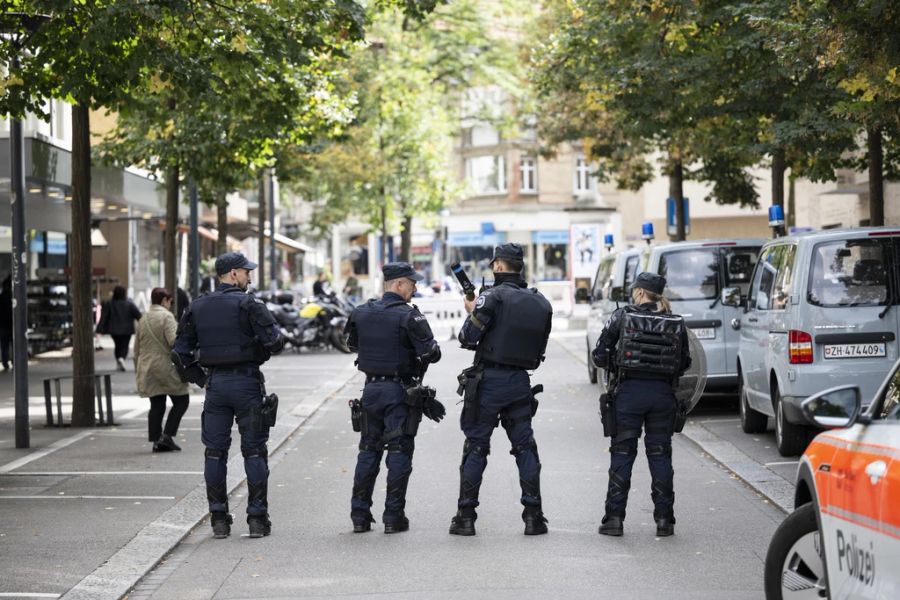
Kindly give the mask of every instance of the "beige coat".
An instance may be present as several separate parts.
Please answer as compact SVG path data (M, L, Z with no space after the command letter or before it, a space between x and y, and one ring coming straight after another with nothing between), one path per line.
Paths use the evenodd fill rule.
M137 324L134 346L134 356L136 367L136 378L138 394L143 397L150 397L160 395L183 395L189 393L189 385L181 381L171 361L170 353L176 338L177 323L172 313L160 305L152 305L150 309Z

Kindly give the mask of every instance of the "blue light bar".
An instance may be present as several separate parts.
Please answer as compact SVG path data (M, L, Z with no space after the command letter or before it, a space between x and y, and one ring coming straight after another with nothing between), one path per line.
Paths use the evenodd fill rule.
M650 240L654 239L654 230L652 222L645 222L642 226L642 239L646 240Z
M768 208L769 227L783 227L785 224L784 211L782 206L778 205L774 205Z
M614 245L614 238L613 234L609 233L608 233L604 235L604 245L605 245L607 249L611 249Z

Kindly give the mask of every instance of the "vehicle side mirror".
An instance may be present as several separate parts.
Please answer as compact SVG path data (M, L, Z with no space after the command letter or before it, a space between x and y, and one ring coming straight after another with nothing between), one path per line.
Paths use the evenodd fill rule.
M588 303L592 302L592 296L587 288L578 288L575 292L575 302L579 304Z
M858 420L861 408L861 394L859 386L845 385L822 391L804 400L801 405L801 410L804 416L811 422L821 427L828 428L841 428L848 427Z
M726 306L739 307L741 306L741 291L739 287L729 287L723 289L721 293L721 303Z
M616 302L623 302L626 300L624 296L624 288L620 286L612 287L610 294L610 299Z

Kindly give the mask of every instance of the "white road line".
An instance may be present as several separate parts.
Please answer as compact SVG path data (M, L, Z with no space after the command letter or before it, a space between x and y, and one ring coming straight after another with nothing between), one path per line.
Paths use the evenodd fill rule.
M709 418L705 419L700 419L699 422L704 423L721 423L736 422L740 422L740 418Z
M54 496L44 495L20 496L14 496L0 495L0 500L7 500L11 499L22 500L31 500L84 499L124 500L174 500L176 497L168 496L111 496L89 495L58 495Z
M35 460L39 459L76 442L95 433L92 429L86 431L82 431L72 436L59 440L40 450L31 453L23 457L10 462L4 465L0 466L0 474L8 473Z
M792 461L784 461L772 462L764 463L765 467L774 466L795 465L799 463L799 460L794 460Z
M137 475L189 475L194 476L199 475L203 475L203 471L57 471L53 472L31 471L18 471L16 472L0 474L0 476L95 476L118 475L126 475L130 476Z
M41 593L9 592L0 592L0 598L59 598L61 594L51 593Z
M134 419L140 416L149 411L149 408L141 408L130 411L119 418L123 419Z

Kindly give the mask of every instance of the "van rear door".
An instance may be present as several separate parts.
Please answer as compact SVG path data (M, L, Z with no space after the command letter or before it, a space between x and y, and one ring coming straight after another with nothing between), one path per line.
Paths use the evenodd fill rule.
M762 245L753 246L721 246L721 266L723 282L722 289L736 287L740 288L742 303L748 296L753 272ZM719 305L721 311L723 325L722 330L725 343L726 365L728 372L736 372L740 332L729 326L733 319L740 320L744 312L743 306L734 307L721 304L721 299Z

